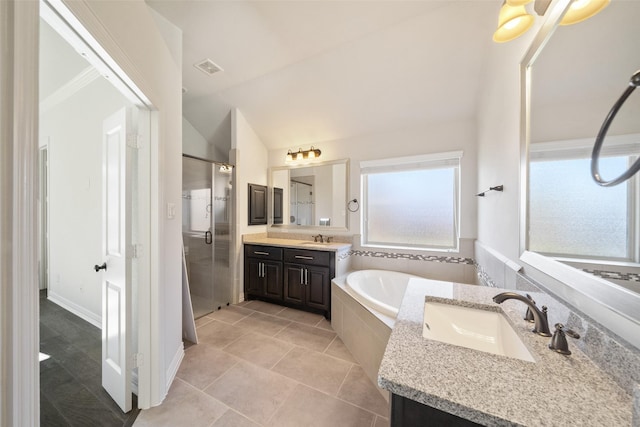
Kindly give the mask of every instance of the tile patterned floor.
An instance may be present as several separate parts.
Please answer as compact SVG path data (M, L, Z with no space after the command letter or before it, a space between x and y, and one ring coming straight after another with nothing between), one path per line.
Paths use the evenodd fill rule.
M135 409L125 415L101 386L101 333L99 329L48 300L45 291L40 291L40 352L51 356L40 363L40 415L42 427L93 426L118 427L132 425L139 411ZM134 408L136 404L134 395Z
M388 427L388 404L354 359L326 320L321 316L259 301L250 301L221 309L197 320L197 330L200 344L187 347L183 361L167 397L161 406L142 411L133 427L153 426L226 427L276 426L281 427Z

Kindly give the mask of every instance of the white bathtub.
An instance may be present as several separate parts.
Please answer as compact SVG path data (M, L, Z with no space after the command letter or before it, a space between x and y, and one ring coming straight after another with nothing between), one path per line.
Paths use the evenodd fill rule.
M361 304L369 308L371 308L395 320L408 283L410 279L415 278L421 279L421 277L409 274L391 271L381 270L361 270L350 273L346 279L346 286L351 290L350 294Z

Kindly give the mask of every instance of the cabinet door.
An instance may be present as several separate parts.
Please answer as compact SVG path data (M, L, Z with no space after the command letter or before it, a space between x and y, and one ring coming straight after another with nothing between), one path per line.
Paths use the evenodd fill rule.
M264 281L262 277L262 265L263 261L258 259L246 258L245 261L245 292L250 295L263 296L265 293Z
M248 184L249 196L249 218L248 225L256 225L267 224L267 187L262 185L252 184Z
M283 296L282 267L282 263L263 261L264 267L263 266L265 289L265 296L275 299L282 300Z
M305 302L308 307L324 310L329 310L330 304L330 284L331 280L330 273L330 269L326 267L309 266L305 266L307 283L306 285Z
M287 302L301 305L304 304L305 297L304 293L305 291L303 283L304 267L299 265L285 263L284 266L285 273L284 284L284 300Z

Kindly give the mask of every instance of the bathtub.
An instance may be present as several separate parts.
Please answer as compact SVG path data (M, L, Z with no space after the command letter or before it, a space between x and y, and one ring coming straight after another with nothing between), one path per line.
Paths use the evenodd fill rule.
M351 290L350 294L361 304L380 313L395 320L408 283L410 279L424 279L418 276L399 272L381 270L361 270L350 273L346 279L346 287Z

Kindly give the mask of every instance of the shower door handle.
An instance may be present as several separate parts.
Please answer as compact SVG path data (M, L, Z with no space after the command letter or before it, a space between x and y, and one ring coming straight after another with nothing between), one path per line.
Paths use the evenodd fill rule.
M205 234L205 243L208 244L212 244L212 235L211 231L206 231Z

